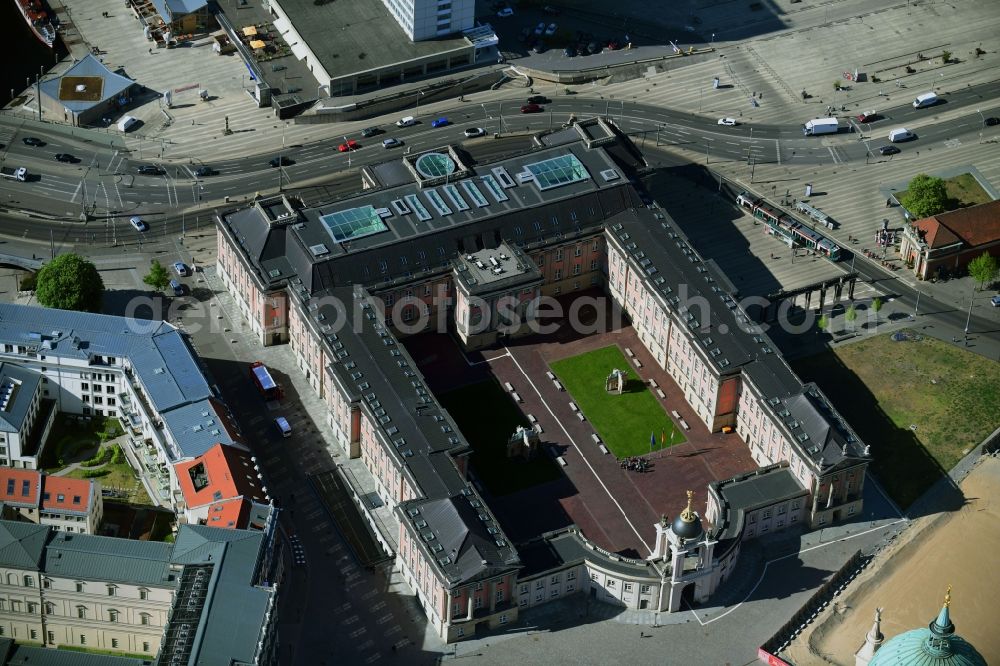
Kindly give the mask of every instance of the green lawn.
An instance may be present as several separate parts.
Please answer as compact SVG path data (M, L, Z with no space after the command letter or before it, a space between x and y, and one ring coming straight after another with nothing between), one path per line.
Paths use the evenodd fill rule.
M948 211L989 202L993 200L974 177L971 173L965 173L943 179L948 199L946 206ZM901 201L908 191L904 190L895 194L897 200Z
M135 473L126 461L122 463L108 463L102 466L87 468L77 468L64 475L69 478L85 479L92 478L98 480L103 488L118 490L124 492L128 497L119 499L132 504L143 505L149 505L153 504L140 481L135 478Z
M551 367L562 383L569 395L590 422L608 448L618 458L646 454L651 450L650 434L654 436L656 450L685 442L682 431L676 426L644 382L636 378L631 366L617 346L610 346L552 363ZM605 392L605 380L614 368L631 371L625 392L620 396ZM661 436L666 442L661 445Z
M58 414L47 441L40 463L41 467L48 473L56 471L73 462L80 462L94 454L102 441L106 441L122 434L121 426L116 419L109 417L93 417L86 421L80 422L74 415Z
M492 495L501 496L556 479L562 474L555 462L543 452L533 461L513 460L507 458L506 447L509 438L519 426L528 427L528 421L515 403L496 381L491 380L458 389L439 396L440 402L454 419L460 430L472 447L471 467Z
M933 338L895 342L887 334L840 347L833 351L793 362L796 371L805 379L816 381L870 448L873 456L872 470L897 504L905 508L996 428L1000 401L1000 364Z

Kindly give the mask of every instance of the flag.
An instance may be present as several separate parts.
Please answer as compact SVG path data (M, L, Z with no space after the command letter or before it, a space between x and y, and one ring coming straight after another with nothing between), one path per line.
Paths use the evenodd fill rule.
M650 448L651 452L654 449L655 445L655 435L652 431L651 433Z

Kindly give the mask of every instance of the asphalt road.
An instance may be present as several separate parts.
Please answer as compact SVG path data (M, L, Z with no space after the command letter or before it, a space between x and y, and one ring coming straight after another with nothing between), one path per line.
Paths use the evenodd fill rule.
M141 153L123 151L54 133L50 136L38 135L46 144L35 147L24 145L16 120L0 116L0 155L4 166L25 166L31 175L28 183L0 179L0 209L35 212L58 219L50 222L38 219L19 226L13 215L5 223L8 233L43 238L53 229L64 229L68 223L79 222L84 212L97 218L112 217L125 224L129 216L138 215L155 220L171 211L192 211L231 199L253 196L256 192L317 182L331 174L382 161L403 150L420 151L460 141L480 156L512 149L505 145L485 147L492 139L465 139L463 132L468 127L481 127L492 135L558 127L572 115L582 118L598 114L613 117L625 132L660 146L675 146L704 152L713 159L806 164L885 159L872 152L885 143L888 130L959 109L960 117L918 127L916 140L900 146L906 151L982 130L984 117L1000 115L999 107L982 108L983 100L993 100L1000 91L1000 83L988 83L952 93L933 109L915 109L908 104L881 110L881 119L863 126L852 120L858 132L843 132L841 136L803 137L800 125L753 125L721 126L711 119L652 106L571 96L551 100L540 114L521 114L519 101L468 104L437 115L451 121L447 127L432 128L430 116L410 127L383 126L381 134L367 139L357 136L287 146L274 152L208 164L216 173L207 177L194 176L201 162L158 162L154 142ZM137 168L143 165L162 166L162 175L138 175ZM405 142L402 148L382 149L381 140L392 136ZM356 140L361 148L343 154L337 146L348 139ZM274 169L267 162L280 155L291 161L289 165ZM57 153L69 153L77 160L70 164L54 160Z

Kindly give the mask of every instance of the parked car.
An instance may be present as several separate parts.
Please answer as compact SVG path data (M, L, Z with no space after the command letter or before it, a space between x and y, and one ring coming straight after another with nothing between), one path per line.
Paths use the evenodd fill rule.
M547 36L551 36L555 34L557 30L557 23L550 23L543 33Z
M995 126L1000 124L1000 118L996 117L987 117L984 122L984 126Z
M878 151L882 156L896 154L901 152L899 148L893 145L884 145L879 148Z
M590 42L587 48L590 54L599 54L602 50L602 46L596 42Z
M165 174L165 170L159 166L155 165L142 165L137 168L137 172L141 175L161 175Z
M538 54L545 52L546 48L545 44L543 40L539 39L531 46L531 51Z
M535 95L530 97L525 101L529 104L542 104L549 103L550 100L546 97L542 95Z
M615 40L609 40L606 45L606 48L613 51L621 49L619 42Z
M540 105L536 104L525 104L520 109L521 113L538 113L544 110Z
M464 136L468 138L472 138L477 137L484 136L486 133L485 129L478 127L471 127L464 130Z
M546 25L543 21L537 24L534 30L534 34L537 36L543 35L546 29Z
M999 294L992 297L991 302L992 306L995 307L1000 307L1000 294Z
M205 177L214 175L217 172L211 167L203 165L197 168L194 172L196 177Z
M369 127L361 130L362 137L369 138L374 136L380 133L381 131L378 127Z
M183 285L176 280L171 278L169 285L171 289L175 296L180 296L184 295L184 289Z
M73 155L64 153L59 153L55 155L55 159L60 162L71 163L77 161Z
M185 263L178 261L173 264L173 269L177 275L183 277L188 275L189 270Z
M591 54L588 50L588 46L586 42L581 42L576 46L576 50L579 56L587 56Z
M736 119L729 117L719 118L716 124L724 126L734 126L738 125L738 121Z
M38 138L28 136L30 137L24 137L22 140L25 145L38 147L40 146L44 146L45 142Z
M447 117L443 117L434 120L431 124L431 128L438 128L448 126L450 123Z
M343 153L355 150L359 148L360 146L356 140L351 139L346 141L346 143L343 143L338 146L338 151Z
M560 14L560 12L558 8L551 6L547 5L543 7L543 12L549 15L556 16Z
M281 156L273 158L269 161L269 165L273 168L276 168L282 166L287 166L293 163L291 159L285 156Z
M509 7L504 7L497 12L497 16L500 18L510 17L514 15L514 10Z
M397 147L403 145L399 139L393 138L387 138L382 141L382 145L384 149L387 149Z
M570 46L564 49L564 56L571 58L576 56L577 52L575 47Z
M132 216L129 221L132 227L136 229L136 231L143 232L147 230L148 226L139 216Z

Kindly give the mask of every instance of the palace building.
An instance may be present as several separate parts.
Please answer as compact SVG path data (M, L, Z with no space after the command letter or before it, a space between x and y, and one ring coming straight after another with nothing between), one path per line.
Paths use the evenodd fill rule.
M611 125L597 118L537 135L530 151L486 164L472 164L460 149L450 146L363 168L359 194L308 208L285 196L266 197L218 216L218 272L262 345L290 344L303 375L325 403L338 448L363 462L399 523L399 534L382 540L441 638L450 642L516 620L519 609L580 592L654 616L708 599L732 572L743 541L799 524L813 529L860 515L869 451L816 385L800 381L772 342L739 305L739 294L716 263L700 255L673 220L655 203L645 204L633 180L648 169L638 149ZM735 430L761 467L709 486L705 514L695 511L693 495L674 521L665 518L649 528L657 537L653 554L643 560L605 551L572 526L514 545L466 475L470 446L432 393L400 340L408 334L451 326L468 349L487 347L530 331L531 316L540 298L570 293L602 287L629 318L643 344L674 380L708 431Z

